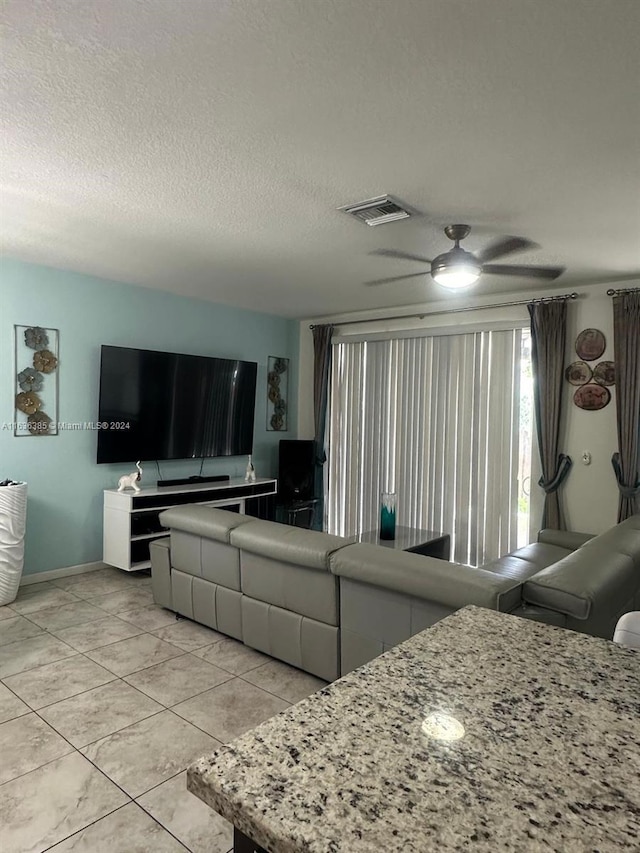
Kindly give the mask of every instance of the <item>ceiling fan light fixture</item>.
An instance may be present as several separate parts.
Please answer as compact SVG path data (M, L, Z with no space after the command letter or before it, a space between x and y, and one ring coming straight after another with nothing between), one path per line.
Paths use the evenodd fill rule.
M482 271L482 266L472 254L456 246L455 248L435 258L431 266L431 274L436 283L449 289L460 289L473 285L479 278Z
M487 247L477 256L461 248L460 241L467 237L470 231L470 226L463 224L451 224L444 228L445 235L455 244L450 250L437 256L433 261L415 254L391 249L380 249L372 253L395 258L429 264L431 276L436 283L450 290L463 289L474 285L482 274L527 277L552 281L559 277L565 271L565 267L544 267L538 266L493 264L494 260L509 254L537 247L532 241L519 237L507 236L495 241ZM364 283L370 285L384 284L423 275L423 273L413 273Z
M461 289L472 285L479 279L479 273L474 270L462 267L459 267L441 271L433 275L435 282L440 285L449 289Z

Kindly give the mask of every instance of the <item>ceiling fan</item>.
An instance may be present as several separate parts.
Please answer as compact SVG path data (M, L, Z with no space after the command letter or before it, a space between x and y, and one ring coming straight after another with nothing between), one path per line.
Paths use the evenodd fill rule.
M448 251L439 255L433 260L405 252L388 249L375 250L373 254L416 261L430 265L430 273L436 283L450 289L457 289L467 287L475 283L483 273L552 280L558 278L564 271L565 267L545 267L498 265L489 262L515 252L537 247L537 244L523 238L510 236L502 238L475 255L463 249L459 244L470 232L470 226L462 224L455 224L444 227L445 235L456 244ZM390 283L404 279L425 275L425 271L367 282L368 286Z

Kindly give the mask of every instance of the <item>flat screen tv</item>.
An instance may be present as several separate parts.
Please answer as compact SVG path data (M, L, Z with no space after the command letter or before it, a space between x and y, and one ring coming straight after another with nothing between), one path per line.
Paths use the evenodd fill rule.
M107 463L245 455L252 454L257 364L251 362L102 345L101 351L97 463Z

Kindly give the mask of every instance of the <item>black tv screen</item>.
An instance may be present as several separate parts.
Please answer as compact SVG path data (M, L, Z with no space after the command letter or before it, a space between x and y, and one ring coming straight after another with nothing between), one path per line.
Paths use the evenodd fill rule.
M108 463L244 455L252 452L257 364L253 362L117 347L104 345L101 350L97 463Z

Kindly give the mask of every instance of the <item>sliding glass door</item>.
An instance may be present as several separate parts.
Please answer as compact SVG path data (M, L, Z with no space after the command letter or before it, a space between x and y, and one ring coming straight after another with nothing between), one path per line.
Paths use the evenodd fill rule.
M329 422L328 531L347 536L377 527L381 491L397 492L397 524L451 533L453 561L475 566L508 552L527 540L531 426L529 337L526 329L514 329L349 342L340 340L334 344Z

